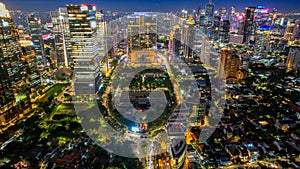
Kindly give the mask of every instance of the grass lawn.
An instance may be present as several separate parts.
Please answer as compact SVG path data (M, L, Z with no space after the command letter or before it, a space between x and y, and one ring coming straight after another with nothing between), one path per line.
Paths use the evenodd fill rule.
M39 99L39 102L47 102L49 97L52 95L55 97L56 96L61 92L69 85L71 84L66 83L64 84L56 84L49 89L41 99Z

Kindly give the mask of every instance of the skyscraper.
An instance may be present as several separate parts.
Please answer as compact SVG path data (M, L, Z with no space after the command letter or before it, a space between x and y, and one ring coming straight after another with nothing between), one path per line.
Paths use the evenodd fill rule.
M229 42L229 38L230 24L229 20L223 20L221 23L219 31L219 41L224 43L228 43Z
M149 12L136 12L132 15L130 15L126 18L128 18L128 28L129 48L131 49L135 49L150 48L156 45L157 37L157 14Z
M221 18L218 14L214 16L213 26L212 33L212 37L213 41L215 41L219 40L219 32L221 20Z
M17 28L14 24L4 4L0 3L0 41L0 113L0 125L5 126L9 122L21 116L18 116L29 111L25 110L30 107L30 101L28 98L28 94L30 86L27 85L29 69L28 71L28 65L22 57L22 51L21 47L19 43L19 38Z
M300 66L300 48L298 47L291 47L289 51L288 57L287 58L286 65L289 71L290 70L297 70Z
M69 66L69 63L72 62L71 54L72 50L70 42L70 30L68 20L68 16L67 9L65 8L58 8L58 10L50 13L53 25L53 33L55 36L55 49L57 60L58 63L67 66Z
M181 29L179 25L175 25L171 31L170 34L169 52L172 53L174 53L176 56L179 55L179 52L181 48Z
M243 43L249 43L250 41L251 40L255 40L251 38L255 38L250 36L254 36L255 31L254 28L254 15L255 7L247 7L245 11L245 15L244 24L242 31L243 37L244 35L243 39Z
M226 79L226 80L231 79L236 79L238 78L239 62L239 58L235 53L235 52L229 49L225 48L226 49L222 49L220 54L219 57L220 57L218 65L218 72L217 72L219 77L223 77L224 74Z
M44 55L44 50L42 36L42 30L41 23L40 19L35 16L34 14L29 14L27 18L28 19L28 23L30 31L30 33L36 54L41 61Z
M238 25L237 22L236 9L233 5L231 8L230 17L230 22L231 28L229 29L233 30L237 30Z
M257 27L261 26L268 25L269 12L269 9L268 9L263 6L257 6L257 7L254 12L254 20L256 24Z
M188 20L185 23L183 27L182 33L183 51L186 59L188 58L192 58L193 56L193 52L195 37L195 33L196 31L195 26L195 22L193 18L193 17L190 16Z
M72 49L72 56L75 66L75 76L76 80L75 84L75 88L82 90L76 90L77 94L92 94L96 92L100 84L99 77L100 76L99 65L98 48L96 36L97 25L96 20L96 5L83 4L79 5L68 4L67 7L69 27L70 27L70 38ZM93 86L95 90L92 90Z
M212 1L213 0L209 0L209 2L205 5L205 9L206 23L207 26L212 26L213 19L214 9L214 5Z
M299 21L297 21L294 23L288 24L286 27L284 35L284 39L287 40L294 40L298 33L299 29Z

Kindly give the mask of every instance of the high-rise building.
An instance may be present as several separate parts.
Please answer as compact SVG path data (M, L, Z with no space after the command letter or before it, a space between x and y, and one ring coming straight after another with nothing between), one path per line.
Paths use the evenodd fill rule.
M30 33L36 54L39 60L42 60L44 55L44 46L42 38L42 33L41 20L34 15L35 14L31 14L27 16L28 22ZM43 62L40 63L43 64Z
M221 18L222 22L224 20L229 20L227 10L225 7L223 7L221 8L219 13L220 13Z
M225 48L221 50L219 57L218 69L218 73L217 71L219 77L224 77L227 79L225 80L231 79L236 80L234 79L238 79L238 75L240 60L237 54L233 51L229 49Z
M257 27L266 25L270 25L268 23L269 13L269 9L268 9L263 6L257 6L257 7L254 12L254 20L256 24Z
M256 39L255 44L256 50L254 50L254 53L258 56L264 57L267 53L269 48L270 38L270 30L266 30L260 29L256 31Z
M221 23L219 31L219 41L224 43L228 43L229 42L229 38L230 24L229 20L223 20Z
M175 55L179 55L179 54L181 47L181 28L178 24L174 26L170 33L169 47L169 51L170 53L174 53Z
M210 42L207 36L208 35L204 35L202 38L201 54L200 57L201 62L208 65L210 64L209 61L211 60L209 60L211 48L210 50Z
M28 113L30 108L30 102L29 95L30 83L28 86L27 82L29 81L28 76L30 72L28 68L28 63L22 57L22 50L19 41L18 31L11 18L4 4L0 2L0 20L1 18L0 27L0 126L6 126L10 122L14 120L19 119L24 114Z
M108 60L108 56L106 50L107 44L106 46L105 40L106 36L106 23L104 18L104 14L102 10L97 10L96 13L97 31L97 36L98 48L98 52L100 59L103 63L104 60L105 64L105 72L109 71L108 70L108 65L109 67ZM123 52L125 53L127 52L124 48Z
M209 1L205 6L205 14L206 20L205 25L209 27L212 26L213 21L214 9L214 5L212 1L213 0L209 0Z
M233 30L237 30L238 28L237 18L236 9L233 5L231 8L230 17L230 22L231 28L229 29Z
M183 52L186 59L191 58L193 58L193 52L195 37L196 30L195 27L195 22L193 18L193 17L190 16L186 21L183 27L182 32L182 38Z
M219 15L215 15L214 17L213 26L212 33L212 37L213 41L218 41L219 39L219 32L221 21L221 17Z
M150 48L156 45L157 39L157 16L155 13L147 12L136 12L132 15L130 15L126 18L128 18L128 28L129 48L131 49L135 49Z
M286 65L289 71L290 70L295 70L299 69L300 65L300 48L298 47L291 47L289 51L288 57L287 58Z
M296 23L292 23L287 25L285 30L284 37L285 40L294 40L298 33L299 29L299 21L296 21Z
M65 66L69 66L69 63L72 62L71 54L72 52L72 48L70 42L70 30L69 26L67 8L58 8L58 10L50 13L53 25L53 33L55 36L55 51L56 55L57 63Z
M198 18L199 22L198 20L199 25L203 27L204 25L205 27L206 23L207 18L206 20L205 10L201 9L199 9L199 14Z
M73 61L75 65L75 76L76 80L75 84L76 94L92 94L99 89L98 88L100 81L99 61L98 52L98 46L96 36L97 25L96 18L96 5L82 4L81 5L67 4L68 19L70 30L70 40L72 48L72 55ZM80 88L82 90L76 90Z
M244 23L242 31L243 37L244 35L243 42L244 43L249 43L251 39L253 42L254 40L254 35L255 31L254 26L254 15L255 7L247 7L245 11L245 16Z

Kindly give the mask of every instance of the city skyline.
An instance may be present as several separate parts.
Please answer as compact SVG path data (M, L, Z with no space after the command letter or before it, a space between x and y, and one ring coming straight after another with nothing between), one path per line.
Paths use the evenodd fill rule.
M143 1L131 0L100 1L66 0L48 2L11 0L0 4L0 168L12 168L37 169L55 168L158 169L246 168L300 168L300 12L292 12L291 5L297 7L300 3L295 0L285 4L280 0L265 0L263 5L260 0L226 0L193 0L186 2L182 0Z
M30 0L26 1L18 0L2 0L2 2L6 4L9 10L15 10L19 9L25 11L52 11L59 7L65 7L65 4L95 3L99 9L107 10L131 12L136 11L156 11L163 12L174 11L184 9L197 9L198 7L203 8L208 1L206 0L192 0L188 1L178 0L159 0L147 1L129 0L125 2L120 0L116 0L112 1L104 0L100 2L96 1L72 0L65 0L57 1L59 0L50 1L46 1ZM300 1L296 0L292 0L287 2L280 0L264 0L266 1L258 0L248 0L244 1L230 0L224 1L218 0L214 0L215 10L225 7L229 10L231 6L234 6L242 12L243 12L245 7L255 6L262 5L270 9L276 8L281 12L299 12Z

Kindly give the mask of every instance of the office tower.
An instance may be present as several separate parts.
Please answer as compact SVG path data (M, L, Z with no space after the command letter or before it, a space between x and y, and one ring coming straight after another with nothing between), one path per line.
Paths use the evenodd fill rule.
M213 0L209 0L209 2L205 5L205 9L206 23L205 22L206 26L210 27L211 26L212 26L213 19L214 9L214 5L212 1Z
M284 40L295 40L295 38L297 35L299 31L299 21L296 21L296 23L291 23L287 25L285 31L284 36Z
M233 30L237 30L238 28L237 18L236 9L233 5L231 8L230 17L230 26L231 24L230 29Z
M270 39L270 29L263 29L262 27L260 28L256 31L256 37L255 46L256 50L254 50L254 52L256 55L264 57L268 52Z
M98 52L100 59L103 63L104 60L105 64L105 72L109 71L108 70L108 58L106 50L106 46L107 47L105 42L106 34L106 23L104 18L104 14L102 10L97 10L96 13L97 31L97 36L98 48Z
M227 10L225 7L223 7L221 8L219 13L220 13L221 18L222 22L224 20L229 20Z
M72 4L67 4L68 19L70 30L70 38L72 49L72 56L75 66L75 75L76 81L74 87L82 90L76 90L76 94L92 94L99 89L98 88L100 81L99 63L100 61L98 55L98 48L96 36L97 25L96 20L96 6L87 4L76 5Z
M223 77L225 75L226 80L234 80L238 79L238 75L240 60L237 54L233 51L229 49L225 48L226 49L222 49L219 56L218 71L217 73L219 77Z
M147 12L135 12L134 14L127 17L128 19L128 28L129 48L131 49L135 49L150 48L156 45L157 39L157 16L155 13Z
M229 38L230 24L229 20L225 20L221 21L221 23L219 31L219 41L223 43L229 43Z
M288 58L287 56L286 66L288 70L295 70L299 69L300 65L300 48L298 47L291 47L289 51Z
M254 26L254 15L255 7L247 7L245 11L245 16L244 23L242 31L243 37L244 35L243 42L244 43L248 43L251 41L249 40L254 41L254 35L255 31Z
M168 120L167 127L167 149L169 153L171 158L170 162L172 168L180 168L184 165L186 154L187 149L187 145L185 139L186 131L186 127L188 123L189 110L185 104L182 104L180 108L176 109L172 114Z
M31 87L26 84L28 80L28 65L22 57L22 51L21 47L19 43L18 31L11 18L4 4L0 2L0 20L1 18L0 27L0 113L0 125L5 126L9 123L20 118L23 114L28 113L30 106L30 101L28 97L29 88Z
M254 20L256 24L257 28L258 27L266 25L269 25L268 21L269 15L269 9L268 9L263 6L257 6L257 7L254 12Z
M245 23L244 25L245 21L245 15L242 13L238 15L237 18L237 23L236 21L237 25L237 30L238 34L243 36L244 29Z
M220 14L219 16L218 14L214 16L213 26L212 33L212 37L213 41L218 41L219 39L219 32L221 20Z
M44 46L42 38L42 33L41 20L34 15L35 14L31 14L27 16L30 33L34 47L37 57L40 61L40 64L45 64L42 61L44 54Z
M211 63L209 63L210 59L209 61L210 53L210 42L207 36L208 35L204 35L202 38L201 54L200 57L201 62L208 65Z
M67 8L58 8L58 10L50 13L53 25L53 33L55 37L55 50L57 61L57 63L61 65L68 66L72 61L71 55L72 51L72 48L70 42L70 30L69 26Z
M205 10L201 9L199 10L199 14L198 18L199 16L199 21L198 21L200 26L202 26L202 27L206 25L206 22L207 18L206 20Z
M195 26L195 22L193 18L193 17L190 16L186 21L183 27L182 33L182 37L183 49L184 55L186 59L189 58L193 58L193 52L195 37L195 30L196 32Z
M181 28L178 24L174 26L170 33L169 48L169 52L175 54L177 56L178 56L181 48Z
M38 70L37 65L38 64L36 55L34 50L31 46L32 42L30 38L29 33L25 31L24 27L19 25L18 28L18 32L20 45L22 49L22 53L23 55L22 59L27 62L28 69L27 72L28 77L27 82L30 86L30 94L29 92L30 99L33 99L37 97L38 95L39 86L41 83L41 79L40 74Z

